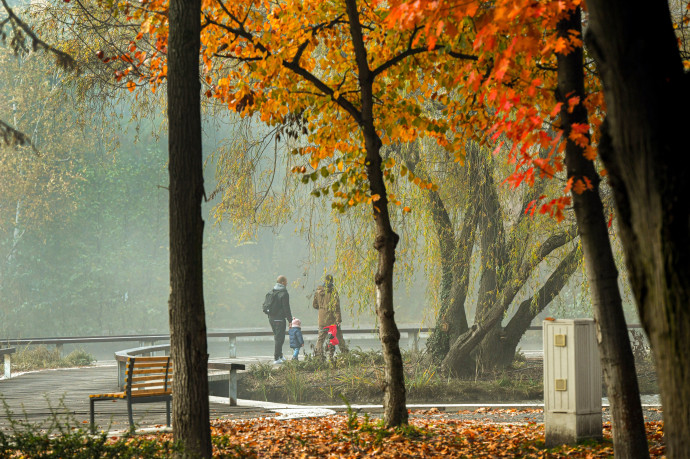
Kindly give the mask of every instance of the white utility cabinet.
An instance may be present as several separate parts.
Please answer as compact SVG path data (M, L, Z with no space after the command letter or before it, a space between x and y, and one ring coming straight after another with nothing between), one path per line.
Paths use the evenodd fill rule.
M576 443L585 439L602 439L602 378L599 354L596 337L596 327L593 319L560 319L543 321L544 357L544 399L545 441L547 447Z

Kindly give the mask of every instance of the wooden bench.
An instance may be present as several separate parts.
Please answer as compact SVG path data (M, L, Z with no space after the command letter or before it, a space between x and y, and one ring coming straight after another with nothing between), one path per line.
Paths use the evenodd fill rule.
M169 356L161 356L159 357L128 357L126 365L126 373L124 390L122 392L90 395L90 424L92 433L95 433L94 408L95 402L109 400L126 400L128 411L130 430L134 429L132 405L136 403L166 402L166 425L170 427L170 406L172 398L172 387L173 367Z
M11 376L11 354L16 352L16 350L13 346L8 348L4 348L0 349L0 355L3 356L4 364L4 375L8 380Z

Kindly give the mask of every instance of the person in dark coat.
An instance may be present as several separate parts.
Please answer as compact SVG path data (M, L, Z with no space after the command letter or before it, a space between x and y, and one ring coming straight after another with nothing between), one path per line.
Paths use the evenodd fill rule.
M292 360L300 360L298 359L300 349L304 346L304 341L301 329L301 321L297 318L293 318L289 332L289 340L290 346L293 350L293 355Z
M286 324L292 323L292 315L289 302L289 295L287 291L287 278L282 275L277 278L277 282L273 289L274 296L268 317L274 336L274 364L279 364L285 362L282 350L285 339Z

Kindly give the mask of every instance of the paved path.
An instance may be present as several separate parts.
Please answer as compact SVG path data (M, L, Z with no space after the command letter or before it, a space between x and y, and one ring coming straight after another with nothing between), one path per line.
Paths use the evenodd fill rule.
M10 412L12 419L28 422L48 428L51 420L57 418L63 425L88 427L89 417L89 394L117 392L117 367L113 362L92 367L51 370L27 373L0 380L0 397L7 407L0 410L0 430L9 431L11 427ZM543 404L447 404L422 405L408 404L413 416L438 416L468 420L479 419L492 422L543 422ZM295 417L318 416L347 411L345 406L306 406L244 400L238 400L238 406L230 407L226 398L210 397L210 419L246 419L267 416L285 419ZM126 403L122 401L101 402L96 405L96 422L99 428L108 428L110 432L126 431L128 427ZM134 418L137 425L145 428L165 426L165 403L152 403L134 405ZM646 405L644 409L645 420L661 420L663 415L658 405ZM355 411L380 416L381 405L351 405ZM241 363L250 364L272 359L259 357L257 358L241 359ZM605 403L603 415L605 421L609 420L609 411Z
M0 396L4 401L7 408L0 410L0 430L10 429L10 417L15 420L23 420L48 427L53 412L62 423L69 422L70 427L76 425L87 427L89 419L89 394L117 392L117 367L113 364L71 369L47 370L27 373L0 380ZM233 408L227 404L227 399L214 398L210 405L210 419L231 417L239 419L263 416L275 416L275 412L261 405L244 404ZM113 431L128 429L127 404L123 401L96 403L96 423L101 428L109 428ZM165 425L165 402L159 403L138 404L133 407L135 423L141 426ZM8 410L14 414L8 415Z

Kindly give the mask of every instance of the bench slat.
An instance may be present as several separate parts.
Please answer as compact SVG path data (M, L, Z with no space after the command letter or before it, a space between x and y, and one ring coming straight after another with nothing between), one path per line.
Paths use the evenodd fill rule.
M168 395L172 394L172 389L170 388L166 390L160 389L138 390L131 392L131 396L134 397L152 396L159 395Z
M134 376L131 381L132 384L134 384L145 381L153 381L157 380L162 381L166 379L162 376L156 375L153 375L149 376ZM172 374L169 374L167 379L170 381L172 380ZM126 377L126 382L130 381Z
M106 393L104 394L93 394L88 397L93 398L113 398L122 399L126 398L126 394L124 393Z
M146 362L162 362L167 363L171 357L167 356L142 356L140 357L131 357L127 359L128 361L135 360L136 360L137 364L143 363Z
M164 362L153 362L141 363L137 361L135 364L135 368L167 368L168 364ZM128 362L128 366L130 366L132 362Z
M152 369L148 368L142 369L137 369L135 368L132 373L135 375L151 375L158 374L162 376L163 378L166 372L164 368L162 371L161 369ZM172 371L168 371L167 373L172 376Z
M155 381L139 383L132 384L130 387L132 391L139 390L137 389L148 387L164 387L164 386L169 388L172 387L172 380L167 380L167 386L165 381Z

